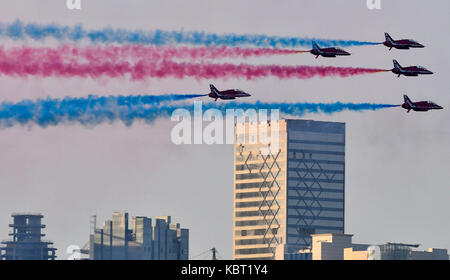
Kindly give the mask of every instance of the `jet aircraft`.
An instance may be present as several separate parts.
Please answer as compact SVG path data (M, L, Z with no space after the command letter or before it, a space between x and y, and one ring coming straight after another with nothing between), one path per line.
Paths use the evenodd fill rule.
M412 102L407 95L404 95L404 103L402 104L402 108L406 109L408 113L412 110L417 111L423 111L434 110L443 109L443 107L438 105L435 103L431 101L426 101Z
M387 48L388 46L390 51L392 48L401 49L419 48L423 48L425 47L421 44L415 41L410 39L394 40L392 38L388 33L385 33L385 39L386 39L383 43Z
M210 97L215 99L216 102L218 98L219 99L228 100L235 99L238 97L247 97L251 96L251 95L241 90L237 89L231 89L220 91L214 86L215 85L210 84L210 88L211 92L207 95Z
M391 71L396 74L397 74L399 78L401 75L408 76L418 76L420 73L421 75L428 74L432 74L434 73L428 70L424 67L420 66L413 66L403 67L395 60L393 60L394 67Z
M309 52L312 54L316 56L316 60L319 56L327 57L346 56L350 55L351 54L341 49L333 47L325 48L320 48L318 44L314 41L312 43L313 49Z

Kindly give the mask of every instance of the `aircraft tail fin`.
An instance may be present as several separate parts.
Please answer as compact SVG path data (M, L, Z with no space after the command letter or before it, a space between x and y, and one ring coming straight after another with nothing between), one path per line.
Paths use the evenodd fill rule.
M394 41L393 40L390 35L386 32L385 33L385 37L386 41L390 42Z
M215 95L219 96L221 95L219 91L217 89L213 84L210 84L210 88L211 92L217 94Z
M314 41L312 41L312 45L313 49L318 51L319 49L320 51L320 48L318 44Z
M401 69L401 66L398 62L398 61L394 59L393 62L395 68L397 69Z
M412 102L409 97L405 94L404 97L404 104L405 102L408 106L409 105L410 108L413 108L414 106L412 103Z

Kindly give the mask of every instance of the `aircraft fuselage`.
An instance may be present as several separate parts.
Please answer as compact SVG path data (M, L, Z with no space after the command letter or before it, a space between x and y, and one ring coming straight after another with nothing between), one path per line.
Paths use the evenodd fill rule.
M412 76L425 75L432 74L434 73L422 67L412 66L408 66L410 67L394 67L391 71L399 76L401 75L408 76Z
M328 48L326 48L314 49L309 52L317 57L316 58L320 55L320 56L327 57L346 56L350 55L350 53L340 49L332 47Z
M239 90L230 89L230 90L219 91L219 95L213 91L208 94L209 97L216 99L230 100L235 99L241 97L248 97L252 95Z
M438 105L435 103L431 101L426 101L412 102L407 95L404 95L404 102L401 106L409 112L411 111L409 110L419 111L423 111L436 110L443 109L443 107Z
M404 39L402 40L388 40L382 43L386 46L386 47L400 49L420 48L424 48L424 46L423 45L412 40Z
M418 102L412 102L412 106L406 103L406 102L402 104L402 108L409 110L418 111L423 111L436 110L443 109L443 107L427 101L422 101Z

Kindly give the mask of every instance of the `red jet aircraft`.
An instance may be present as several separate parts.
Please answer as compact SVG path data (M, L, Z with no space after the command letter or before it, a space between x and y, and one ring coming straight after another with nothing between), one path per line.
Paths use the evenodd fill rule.
M423 48L425 47L421 44L415 41L410 39L394 40L392 39L388 33L385 33L385 39L387 40L382 43L391 50L393 48L400 49L419 48Z
M351 54L341 49L333 47L325 48L320 48L318 44L314 41L312 43L313 49L309 52L312 54L316 56L316 60L321 54L321 56L326 57L347 56Z
M403 67L395 60L393 60L394 67L391 71L396 74L397 74L399 78L401 75L410 76L417 76L420 74L432 74L434 73L428 70L424 67L420 66L415 66Z
M211 92L207 95L212 98L214 98L216 102L218 98L219 99L228 100L234 99L238 97L247 97L251 96L251 95L241 90L237 89L232 89L221 91L217 90L214 85L210 84L210 88Z
M402 108L406 109L409 114L410 110L419 111L425 111L437 109L443 109L443 107L436 104L434 102L428 101L412 102L407 95L404 95L404 103L402 104Z

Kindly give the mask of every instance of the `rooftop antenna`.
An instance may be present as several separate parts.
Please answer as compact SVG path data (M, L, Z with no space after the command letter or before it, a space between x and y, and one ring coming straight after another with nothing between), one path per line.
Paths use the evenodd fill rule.
M95 234L96 228L96 215L92 215L90 218L90 234L93 235Z
M217 249L214 247L211 249L212 253L212 260L217 260L216 253L217 253Z

